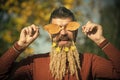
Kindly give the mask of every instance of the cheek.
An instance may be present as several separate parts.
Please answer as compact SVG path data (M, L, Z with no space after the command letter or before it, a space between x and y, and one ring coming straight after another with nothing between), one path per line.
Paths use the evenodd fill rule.
M57 41L57 40L59 36L58 34L54 34L56 35L52 35L52 41Z
M70 38L74 41L76 41L76 36L75 32L70 32L69 34L69 38Z
M72 40L74 38L73 35L74 37L73 32L68 32L68 38L69 36Z

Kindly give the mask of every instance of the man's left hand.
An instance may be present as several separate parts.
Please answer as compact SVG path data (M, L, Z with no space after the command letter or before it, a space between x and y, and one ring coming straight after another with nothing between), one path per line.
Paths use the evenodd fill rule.
M86 35L98 45L103 41L106 39L103 37L103 33L102 26L98 24L93 23L89 21L88 20L87 24L85 24L82 28L83 33Z

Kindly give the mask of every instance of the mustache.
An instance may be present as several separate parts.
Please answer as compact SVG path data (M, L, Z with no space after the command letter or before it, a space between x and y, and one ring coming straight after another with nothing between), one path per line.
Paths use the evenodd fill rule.
M65 35L62 35L58 37L57 39L58 43L60 41L71 41L72 40L69 36Z

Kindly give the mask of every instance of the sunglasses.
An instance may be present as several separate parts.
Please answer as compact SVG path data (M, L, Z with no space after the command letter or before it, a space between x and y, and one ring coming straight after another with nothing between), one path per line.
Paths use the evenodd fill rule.
M50 33L51 34L56 34L60 32L61 30L62 29L63 29L62 27L56 24L47 24L49 25L45 25L44 28L44 29ZM77 30L80 26L80 24L79 23L74 21L75 22L69 22L64 28L66 30L73 31Z

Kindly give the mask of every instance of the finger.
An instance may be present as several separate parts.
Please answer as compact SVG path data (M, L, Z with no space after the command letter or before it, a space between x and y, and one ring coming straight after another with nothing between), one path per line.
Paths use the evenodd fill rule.
M20 37L21 36L22 37L26 37L25 36L27 33L24 27L21 31Z
M36 27L33 23L31 26L34 31L36 30Z
M89 31L92 31L96 26L96 24L92 24L89 29Z
M33 36L35 32L35 28L33 27L36 25L31 25L28 27L29 31L29 36Z
M85 28L85 24L83 27L82 25L82 32L84 32Z
M86 25L82 26L82 32L86 35L87 34L85 30L85 26Z
M39 28L37 28L34 35L33 36L34 40L35 39L38 37L39 33Z
M28 35L28 31L27 27L26 27L22 29L20 35L20 39L23 40L24 40L27 35Z
M92 31L95 26L95 24L90 22L89 21L86 25L85 32L88 32Z
M89 29L91 25L86 25L84 29L84 32L89 32Z
M39 29L39 27L33 24L31 26L33 30L33 34L35 34L35 31L36 33Z
M30 25L28 28L29 32L29 36L32 36L33 35L32 31L33 33L32 27Z
M37 31L35 30L39 29L39 27L33 24L31 26L34 31Z
M26 26L23 30L26 35L29 34L28 26L27 28Z

